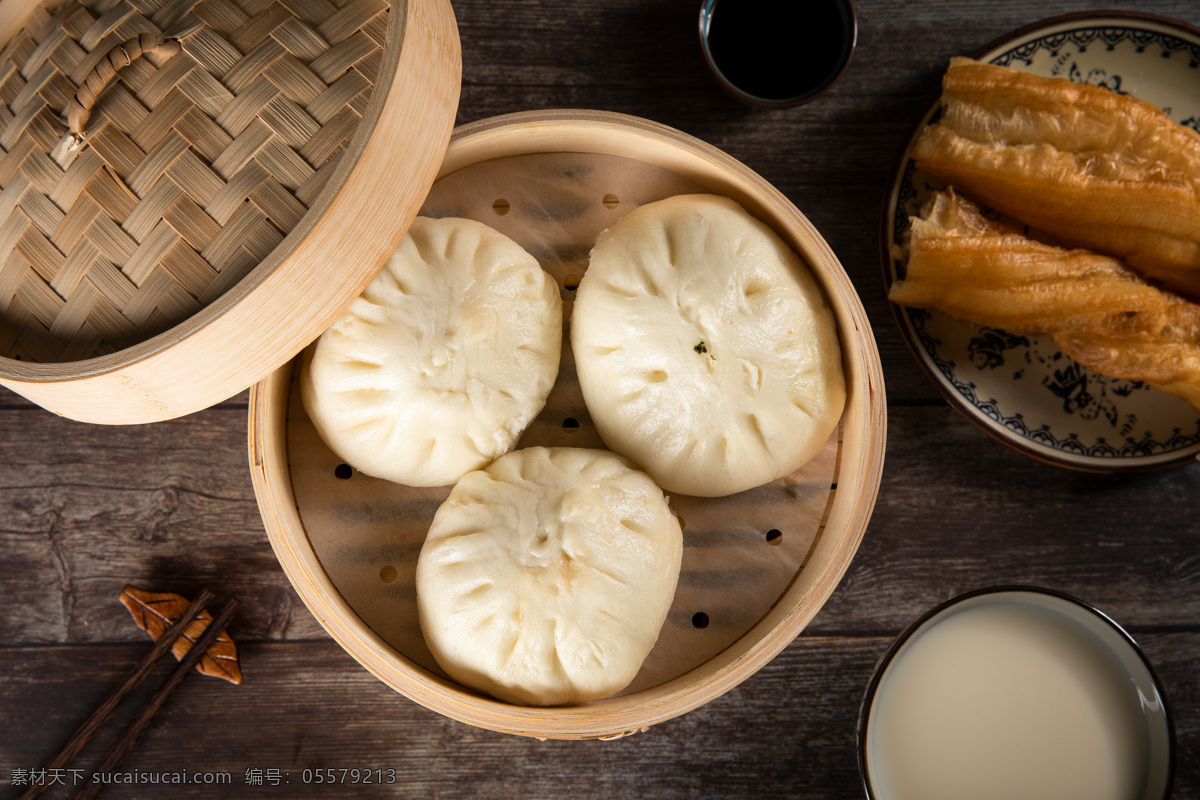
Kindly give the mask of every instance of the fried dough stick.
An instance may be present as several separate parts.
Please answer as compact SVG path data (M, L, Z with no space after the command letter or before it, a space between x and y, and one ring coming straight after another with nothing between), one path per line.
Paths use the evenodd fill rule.
M1066 243L1114 256L1175 291L1200 299L1200 135L1177 124L1151 104L1098 87L1036 76L956 58L945 75L941 120L923 129L912 150L917 167L956 186L959 190Z
M941 124L969 139L1012 146L1045 143L1063 152L1101 152L1147 161L1158 161L1185 172L1193 179L1200 178L1200 134L1176 123L1156 105L1103 87L1061 79L1046 78L966 58L952 58L943 79L943 100Z
M1031 240L1014 229L984 217L975 205L951 192L936 192L912 223L906 244L907 262L905 277L892 285L888 298L899 305L936 308L957 318L1026 335L1048 335L1065 354L1098 373L1117 378L1141 381L1184 398L1200 412L1200 306L1154 287L1118 260L1084 250L1067 250Z

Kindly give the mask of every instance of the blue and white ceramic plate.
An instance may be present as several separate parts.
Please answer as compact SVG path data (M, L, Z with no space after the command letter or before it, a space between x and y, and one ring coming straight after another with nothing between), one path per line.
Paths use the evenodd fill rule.
M893 307L900 329L918 362L955 408L993 437L1036 459L1079 470L1102 472L1144 471L1195 462L1200 456L1200 415L1185 401L1138 382L1108 378L1088 370L1060 352L1049 339L1021 336L957 320L938 311ZM974 56L980 60L1037 74L1099 84L1159 105L1180 123L1200 130L1200 30L1168 19L1133 14L1109 13L1057 17L1013 33ZM887 193L882 235L884 274L887 285L903 276L904 264L894 256L911 216L916 216L927 197L944 184L916 169L906 150L894 173ZM935 112L935 101L913 129L913 137Z

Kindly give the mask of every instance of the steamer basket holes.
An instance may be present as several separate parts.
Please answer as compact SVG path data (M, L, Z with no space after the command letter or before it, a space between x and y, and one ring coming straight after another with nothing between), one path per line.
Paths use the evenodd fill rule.
M511 207L509 202L504 199L497 199L493 204L493 210L498 215L503 216L509 213Z
M340 480L347 480L351 478L353 474L353 468L347 464L343 463L337 466L334 471L334 476Z
M564 288L569 291L574 291L578 288L580 281L580 276L572 274L565 277L563 281Z
M602 198L602 204L609 209L615 209L620 203L620 199L614 194L609 193Z
M393 565L386 565L381 568L379 573L381 581L385 583L392 583L398 578L398 570Z
M695 629L702 629L708 627L710 620L709 616L704 612L696 612L692 617L692 624Z
M580 424L576 418L568 417L562 421L562 427L565 431L574 432L580 428Z
M782 532L779 530L774 528L767 531L765 538L767 542L773 546L778 546L782 544Z

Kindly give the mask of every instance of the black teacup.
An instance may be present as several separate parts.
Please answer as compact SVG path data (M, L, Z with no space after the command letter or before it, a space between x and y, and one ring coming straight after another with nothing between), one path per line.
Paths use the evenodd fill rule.
M843 73L850 60L856 41L856 19L850 0L705 0L701 9L699 23L700 42L705 59L718 82L732 95L749 104L768 107L788 107L811 101L828 89Z

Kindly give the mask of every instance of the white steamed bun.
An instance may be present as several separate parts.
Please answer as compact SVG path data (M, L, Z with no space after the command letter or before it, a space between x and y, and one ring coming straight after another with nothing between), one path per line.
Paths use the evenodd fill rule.
M835 319L817 282L798 256L770 229L731 200L711 195L683 195L644 205L621 218L598 238L577 294L571 320L571 341L585 404L605 444L647 471L664 490L697 496L723 496L770 482L799 468L818 452L838 424L846 396Z
M438 663L457 681L508 702L527 705L569 705L608 696L627 686L654 645L673 599L682 559L682 531L661 490L644 474L610 451L590 449L532 447L512 451L484 469L465 474L436 513L418 561L416 580L419 616L423 634Z
M562 305L557 285L522 247L490 227L468 219L419 217L376 278L318 340L304 371L302 393L305 408L325 443L351 466L367 474L411 486L445 486L508 451L543 406L558 372L562 337Z

